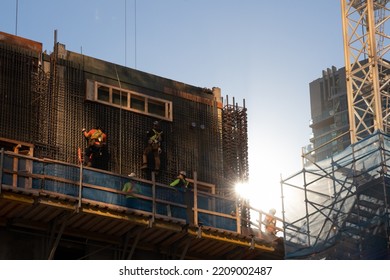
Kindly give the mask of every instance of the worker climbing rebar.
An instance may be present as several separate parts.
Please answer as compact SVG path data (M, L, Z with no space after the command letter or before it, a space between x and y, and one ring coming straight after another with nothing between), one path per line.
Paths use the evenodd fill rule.
M103 131L101 127L97 126L87 132L85 128L82 129L82 133L87 141L87 147L85 148L84 159L84 164L88 166L95 167L101 167L97 164L97 160L104 157L107 140L107 135Z
M154 161L154 170L157 176L159 174L161 162L160 161L160 154L162 153L161 144L163 140L163 132L158 121L154 121L153 126L151 130L147 131L146 136L147 134L147 145L144 150L143 153L142 164L141 169L146 169L149 167L148 162L148 157L150 153L153 153Z

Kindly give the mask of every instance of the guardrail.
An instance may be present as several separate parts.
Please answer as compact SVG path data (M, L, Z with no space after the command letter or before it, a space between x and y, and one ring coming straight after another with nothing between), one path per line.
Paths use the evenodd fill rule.
M214 194L198 190L198 185L204 186L208 184L198 181L196 172L190 181L192 188L188 199L185 193L175 188L156 182L153 175L151 181L112 173L105 171L48 159L41 159L1 150L0 155L0 193L6 189L14 190L39 195L47 195L58 196L62 199L74 200L76 212L84 205L100 205L114 210L127 211L133 211L150 216L152 223L156 218L163 217L184 223L192 223L198 226L205 226L246 235L262 237L263 226L261 220L266 213L253 207L251 211L256 211L259 218L256 222L250 222L252 229L241 228L242 218L235 199L231 199ZM133 192L131 194L123 190L126 183L131 183ZM192 206L191 221L188 221L187 205Z

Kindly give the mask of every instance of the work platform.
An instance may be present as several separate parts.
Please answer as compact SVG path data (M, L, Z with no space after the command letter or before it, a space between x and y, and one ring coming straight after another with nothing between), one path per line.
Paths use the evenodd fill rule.
M41 159L2 150L0 166L1 185L0 202L0 229L2 252L0 258L5 259L197 259L284 259L284 250L280 239L272 241L263 238L261 231L254 228L243 228L236 201L210 193L199 191L197 187L206 184L195 180L190 180L193 190L194 205L193 209L194 223L187 226L183 194L168 186L139 178L132 178L100 170L47 159ZM127 197L129 193L121 191L126 182L131 182L136 192L131 199Z

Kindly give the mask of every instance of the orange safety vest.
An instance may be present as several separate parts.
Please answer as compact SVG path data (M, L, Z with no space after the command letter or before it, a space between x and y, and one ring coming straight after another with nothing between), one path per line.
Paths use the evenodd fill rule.
M86 136L89 140L89 145L91 146L95 145L96 146L101 146L106 140L106 135L99 129L93 129L89 131Z

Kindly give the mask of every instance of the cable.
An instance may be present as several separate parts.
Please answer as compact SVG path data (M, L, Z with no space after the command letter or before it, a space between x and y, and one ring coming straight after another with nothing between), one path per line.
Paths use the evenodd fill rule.
M122 89L119 77L116 66L115 64L115 70L118 82L120 88L119 97L120 99L119 104L120 102L119 110L120 108L119 115L119 174L123 173L122 172L122 162L121 158L122 154L122 145L121 141L122 135Z
M15 30L15 35L17 36L18 21L18 0L16 0L16 15Z
M127 0L124 0L125 8L125 29L124 27L125 31L125 64L124 64L126 68L127 64Z
M134 38L134 55L135 65L135 69L137 69L137 0L134 0Z

